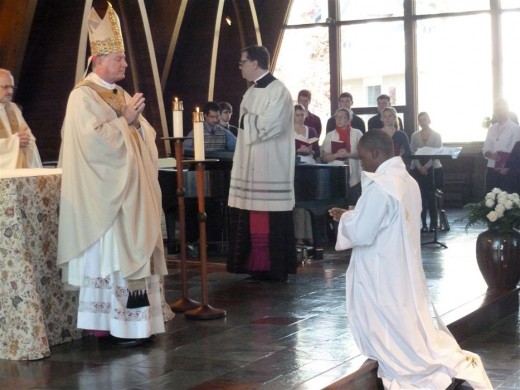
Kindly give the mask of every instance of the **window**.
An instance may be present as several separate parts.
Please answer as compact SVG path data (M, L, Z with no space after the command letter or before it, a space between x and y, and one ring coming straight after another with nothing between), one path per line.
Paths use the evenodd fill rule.
M340 0L340 20L344 21L349 20L368 19L389 17L402 16L403 14L403 0Z
M450 13L470 11L489 10L489 0L436 0L434 1L430 0L416 0L416 14L429 14Z
M284 82L296 103L298 92L302 89L308 89L312 94L312 99L308 109L320 117L324 129L327 120L330 116L330 84L328 31L327 27L312 27L304 29L285 30L274 74L278 78ZM324 137L325 131L321 133Z
M520 8L520 0L501 0L501 6L503 9Z
M502 15L502 38L503 78L502 82L503 88L503 96L508 102L510 110L514 111L518 115L520 115L520 97L518 91L518 87L520 84L520 53L518 49L518 37L520 33L520 12L509 12Z
M373 107L377 106L377 102L374 98L374 86L380 90L376 97L383 93L394 97L391 105L402 105L406 104L405 87L405 66L403 22L382 22L345 26L341 27L341 57L342 75L341 90L352 93L356 102L356 106L364 106Z
M328 16L328 0L293 0L287 23L289 25L309 24L320 23L324 23Z
M490 115L493 99L491 77L490 15L480 15L429 19L417 21L417 58L419 111L427 111L432 121L432 127L441 133L444 142L459 142L485 139L485 130L481 125L483 118Z

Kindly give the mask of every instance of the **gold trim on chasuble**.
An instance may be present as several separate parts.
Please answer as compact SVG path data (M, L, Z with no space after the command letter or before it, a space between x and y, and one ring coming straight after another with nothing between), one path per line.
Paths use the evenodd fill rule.
M112 90L102 87L95 83L91 81L87 80L83 80L77 84L76 88L83 86L87 86L96 92L116 113L118 118L122 116L122 111L126 104L124 97L124 90L119 86L115 86L116 93ZM139 141L139 135L134 125L129 125L131 135L137 149L141 154L141 149Z

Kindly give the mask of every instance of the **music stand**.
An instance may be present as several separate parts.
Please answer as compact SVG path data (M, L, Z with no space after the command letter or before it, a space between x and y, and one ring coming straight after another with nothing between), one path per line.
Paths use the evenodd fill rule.
M442 160L450 158L451 159L456 159L462 148L460 147L453 147L449 148L445 147L438 148L428 147L425 147L418 149L418 152L422 151L430 154L418 154L407 156L409 158L413 160L423 159L427 159L436 160L434 159ZM434 198L434 214L436 219L440 218L437 205L435 182L435 175L433 165L432 166L432 191ZM448 248L446 244L437 240L437 233L439 229L440 224L440 220L437 221L437 226L434 231L433 238L431 241L421 243L421 245L436 244L444 248Z

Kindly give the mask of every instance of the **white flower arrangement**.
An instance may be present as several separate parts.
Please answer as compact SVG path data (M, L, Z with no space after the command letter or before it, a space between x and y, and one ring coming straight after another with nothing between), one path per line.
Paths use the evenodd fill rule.
M512 231L520 226L520 196L516 193L511 194L494 187L494 189L486 195L483 201L477 203L465 204L464 209L470 211L467 217L468 221L466 229L476 223L486 223L490 229L496 229L503 232L508 232Z

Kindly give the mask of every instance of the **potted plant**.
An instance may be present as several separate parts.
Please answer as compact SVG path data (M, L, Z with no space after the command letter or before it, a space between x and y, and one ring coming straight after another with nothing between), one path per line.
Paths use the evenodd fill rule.
M465 205L464 209L468 212L466 230L477 223L486 224L489 229L479 234L477 239L476 254L479 268L490 289L514 289L520 279L520 232L516 229L520 228L520 197L517 193L510 194L495 187L482 201Z

